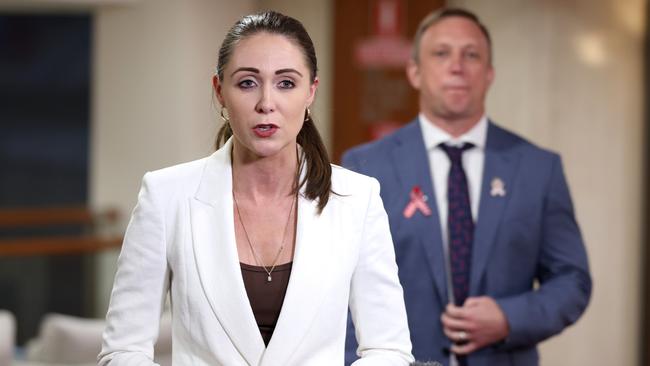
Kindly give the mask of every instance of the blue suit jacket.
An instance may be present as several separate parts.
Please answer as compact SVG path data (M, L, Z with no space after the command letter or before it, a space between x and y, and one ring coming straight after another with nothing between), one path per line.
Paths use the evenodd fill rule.
M591 283L586 252L574 214L569 191L558 155L542 149L490 122L488 128L478 218L476 222L471 265L470 297L486 295L495 299L505 314L510 328L510 334L505 341L476 351L468 357L469 366L494 365L538 365L537 343L558 333L578 319L587 306L591 292ZM434 360L448 364L450 342L443 333L440 316L448 302L445 267L439 220L427 154L418 122L414 120L393 134L380 140L357 147L344 154L343 166L378 179L381 184L381 196L389 216L401 281L403 287L414 355L417 360ZM408 220L402 212L410 200L409 193L418 185L427 197L433 214L425 217L419 210ZM505 184L506 196L490 196L491 181L499 177ZM356 346L353 328L350 323L346 345L348 361L353 357Z

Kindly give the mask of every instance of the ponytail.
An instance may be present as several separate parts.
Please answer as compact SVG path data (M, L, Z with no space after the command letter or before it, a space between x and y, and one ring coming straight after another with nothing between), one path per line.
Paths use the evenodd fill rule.
M217 150L222 146L225 144L225 143L233 134L232 130L228 121L226 121L221 127L218 132L217 135L215 142L215 147Z
M331 167L329 157L327 151L319 133L309 113L308 112L302 127L297 137L297 143L302 147L307 170L304 179L299 184L297 188L299 189L306 184L305 195L312 200L318 200L318 210L320 214L324 208L328 203L331 191Z

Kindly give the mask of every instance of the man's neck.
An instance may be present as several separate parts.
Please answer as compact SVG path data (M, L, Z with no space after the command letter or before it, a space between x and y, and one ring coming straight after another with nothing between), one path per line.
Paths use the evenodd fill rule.
M428 120L436 126L455 138L457 138L468 132L480 122L483 116L482 112L479 116L475 116L460 118L446 118L430 114L424 111L422 112Z

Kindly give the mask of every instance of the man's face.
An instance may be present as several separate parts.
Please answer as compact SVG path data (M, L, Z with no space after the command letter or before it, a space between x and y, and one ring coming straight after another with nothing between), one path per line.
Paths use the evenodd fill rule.
M460 17L450 17L440 20L425 31L420 41L420 48L417 61L411 61L406 70L412 86L420 92L420 109L431 121L442 120L452 122L458 120L479 120L484 113L484 103L487 91L494 77L494 72L491 64L487 40L477 25L470 20Z

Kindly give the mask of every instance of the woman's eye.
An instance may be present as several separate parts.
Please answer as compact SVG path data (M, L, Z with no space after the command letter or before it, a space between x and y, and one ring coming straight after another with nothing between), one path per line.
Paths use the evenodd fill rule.
M282 80L281 82L280 80L279 87L282 89L290 89L294 87L295 87L295 83L293 81L289 80Z
M243 89L248 89L253 87L256 85L254 81L249 79L245 79L247 80L242 80L242 81L238 83L238 86Z

